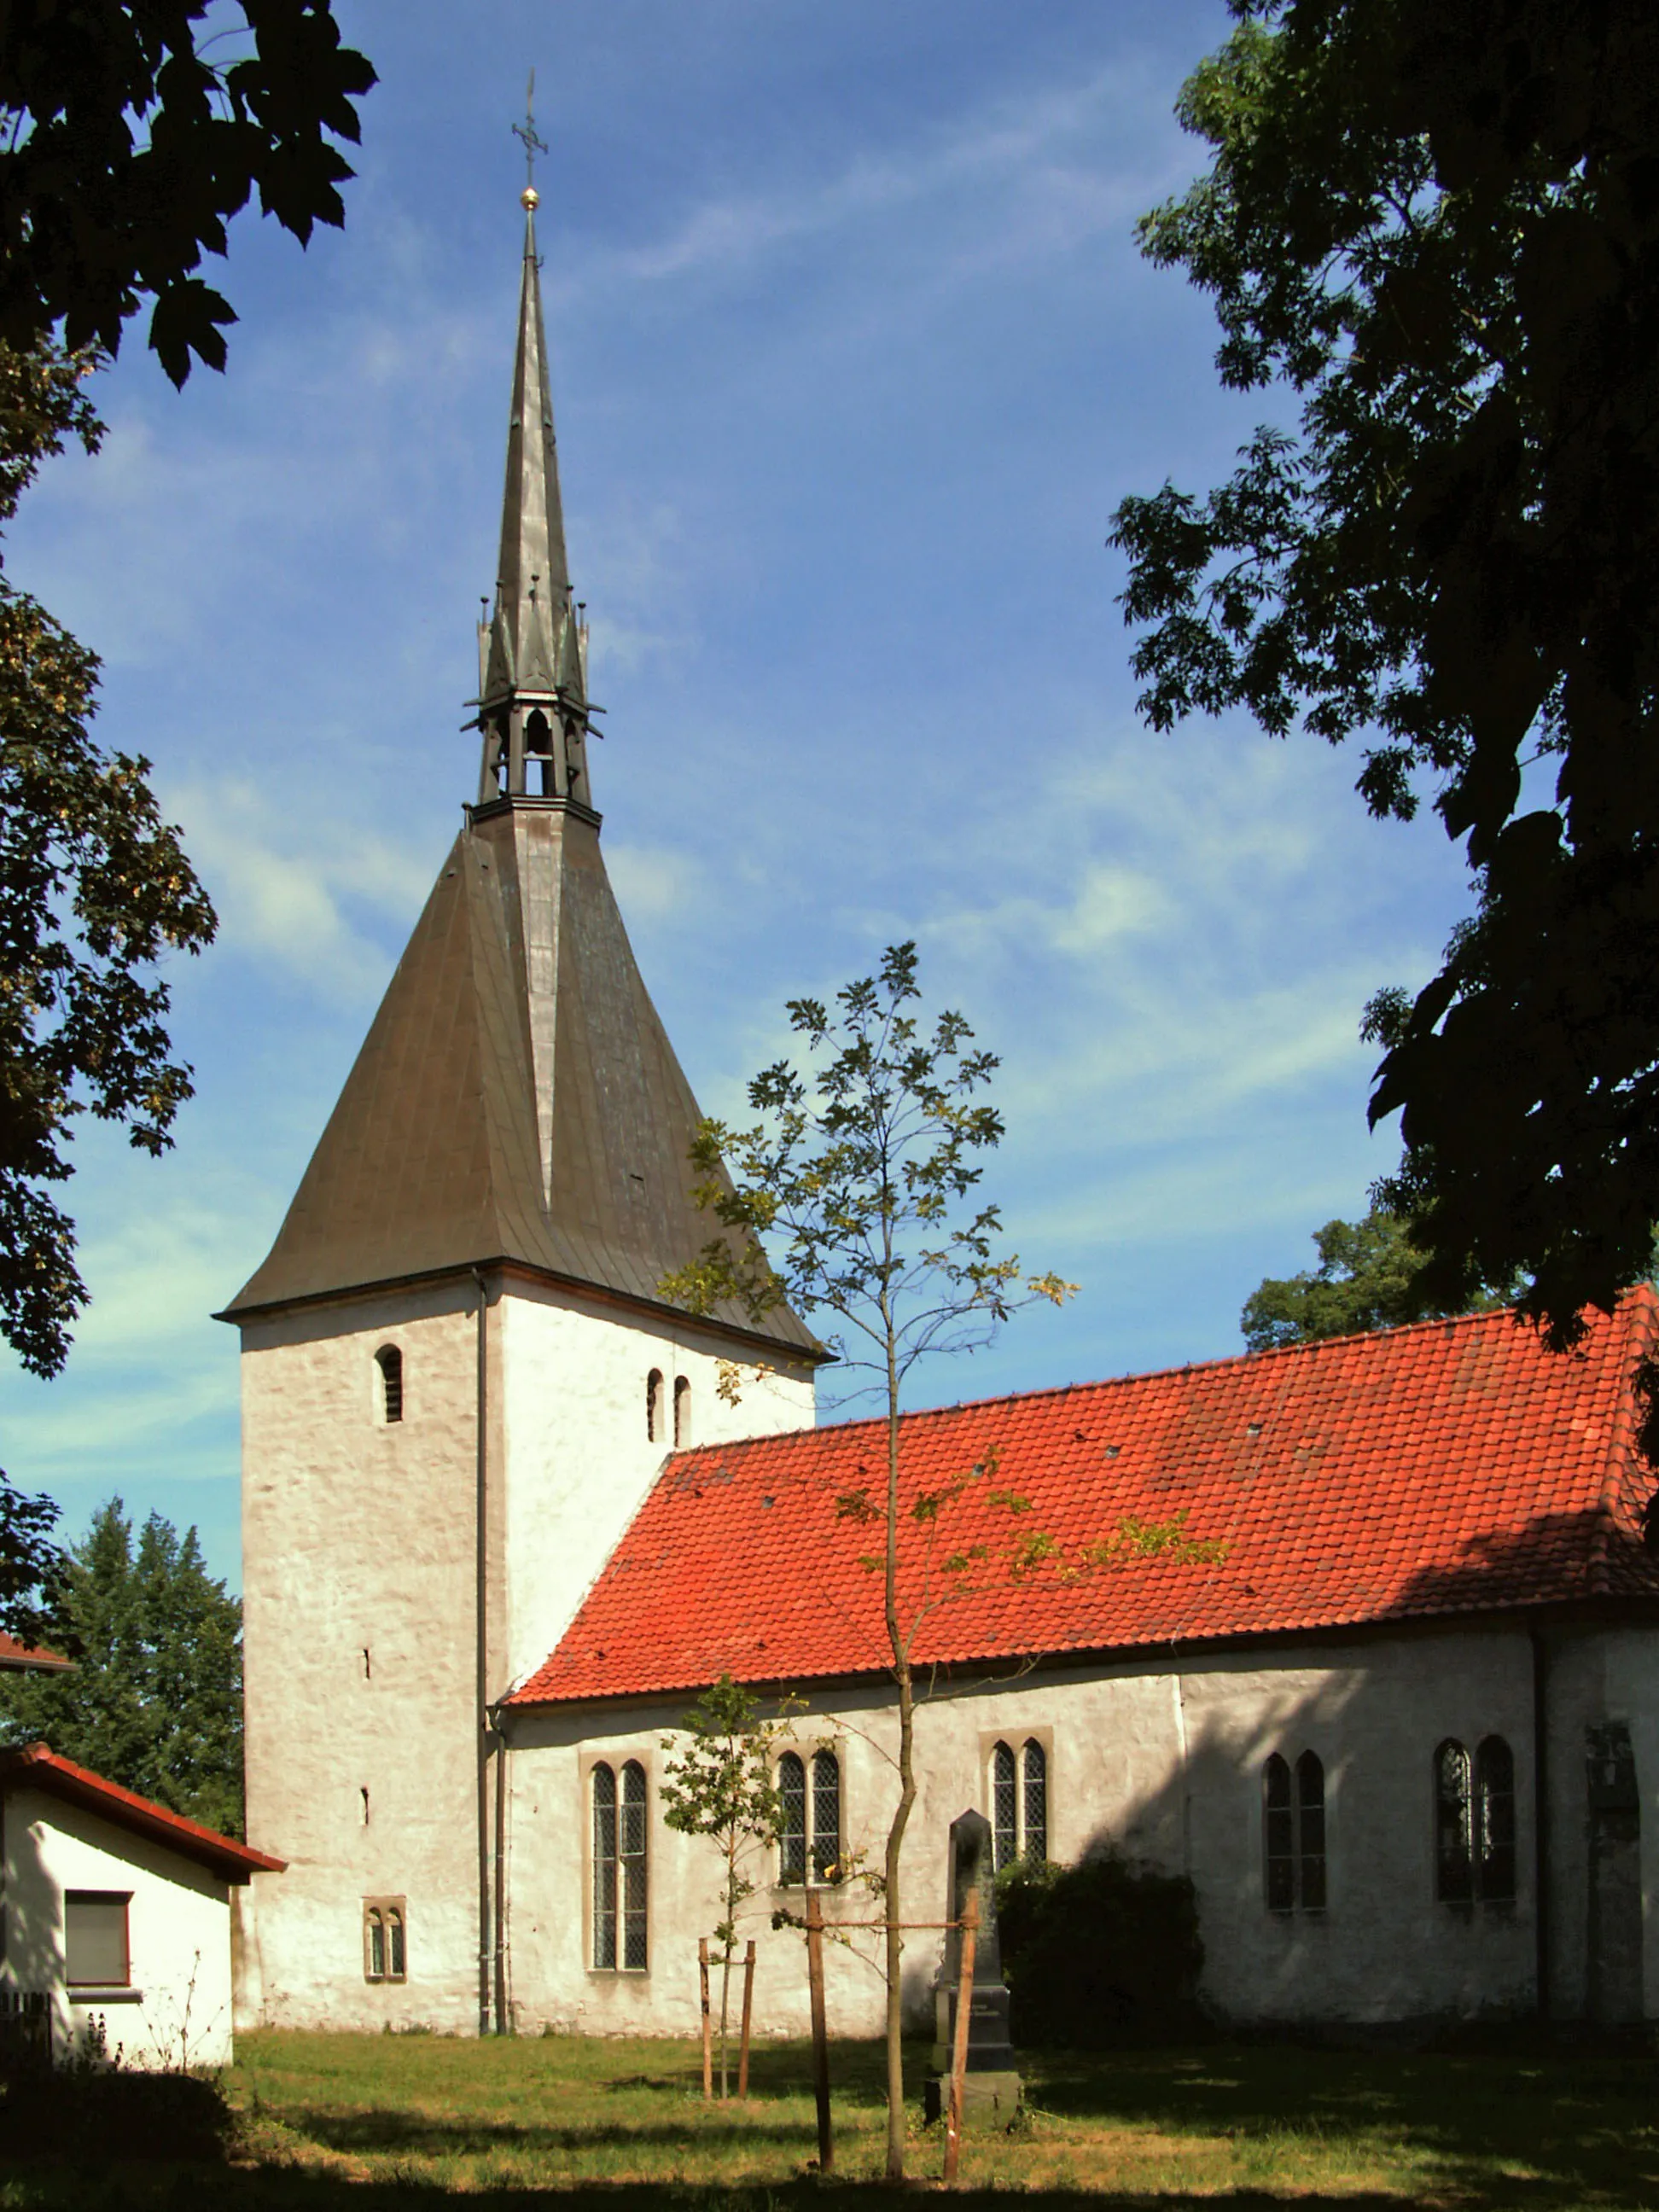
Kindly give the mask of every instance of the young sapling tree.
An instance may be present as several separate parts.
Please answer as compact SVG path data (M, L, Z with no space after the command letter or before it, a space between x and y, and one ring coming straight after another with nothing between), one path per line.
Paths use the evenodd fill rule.
M775 1849L782 1833L783 1807L773 1777L772 1745L788 1723L782 1717L763 1720L757 1702L726 1673L704 1692L684 1718L684 1740L664 1737L663 1748L668 1754L661 1790L666 1826L681 1832L711 1837L721 1852L722 1917L714 1931L721 1955L719 2041L721 2100L728 2096L728 2030L730 1981L739 1911L757 1886L745 1869L756 1852Z
M940 1598L939 1579L923 1576L921 1595L901 1572L910 1548L932 1563L942 1513L987 1468L931 1497L908 1498L902 1482L901 1403L908 1377L926 1356L981 1347L1015 1310L1037 1298L1059 1305L1075 1288L1054 1274L1026 1275L1017 1255L1000 1252L1000 1211L981 1200L978 1156L1000 1143L1005 1125L981 1094L998 1066L959 1013L945 1011L926 1030L912 1009L921 996L914 943L888 947L878 973L839 991L835 1014L814 999L791 1000L787 1011L805 1051L764 1069L747 1087L758 1121L742 1131L706 1119L694 1146L699 1200L722 1227L692 1265L663 1279L661 1294L699 1314L735 1299L755 1322L780 1304L829 1320L828 1346L845 1368L867 1373L886 1414L884 1496L859 1491L837 1500L838 1518L884 1531L883 1549L867 1561L883 1577L883 1616L898 1711L897 1796L887 1832L882 1871L888 2110L887 2175L902 2180L904 2169L901 1875L904 1838L915 1798L914 1656L917 1635Z

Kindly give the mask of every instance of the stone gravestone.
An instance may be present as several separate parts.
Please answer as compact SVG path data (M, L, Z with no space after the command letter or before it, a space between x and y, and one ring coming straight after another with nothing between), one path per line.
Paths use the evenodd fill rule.
M1003 1982L997 1926L992 1829L984 1814L969 1810L951 1823L949 1833L948 1917L958 1922L970 1894L978 1893L979 1920L972 1989L969 1994L969 2036L963 2096L963 2113L1012 2119L1020 2100L1021 2087L1010 2038L1010 1995ZM925 2111L928 2120L940 2118L948 2098L960 1972L961 1936L954 1927L948 1931L944 1967L936 1995L936 2039L933 2055L935 2071L925 2083Z

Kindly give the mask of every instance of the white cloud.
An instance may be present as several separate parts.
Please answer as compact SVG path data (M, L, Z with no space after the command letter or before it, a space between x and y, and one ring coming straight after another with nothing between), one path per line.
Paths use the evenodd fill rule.
M334 1000L354 1000L383 985L390 969L386 946L405 936L430 887L430 864L412 849L354 822L336 821L322 809L295 810L246 781L228 779L182 785L168 793L168 804L182 818L187 846L220 914L219 953L251 958ZM384 938L364 925L384 922Z

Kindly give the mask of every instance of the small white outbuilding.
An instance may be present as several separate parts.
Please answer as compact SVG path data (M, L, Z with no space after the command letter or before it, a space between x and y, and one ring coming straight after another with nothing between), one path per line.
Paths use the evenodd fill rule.
M231 1891L258 1872L281 1872L284 1863L188 1820L37 1745L0 1755L0 1986L17 2000L45 1997L54 2057L99 2040L125 2065L146 2069L228 2064L232 2054Z

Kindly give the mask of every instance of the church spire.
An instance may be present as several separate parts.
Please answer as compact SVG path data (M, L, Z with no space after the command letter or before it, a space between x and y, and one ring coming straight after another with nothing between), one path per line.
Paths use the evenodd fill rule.
M483 738L478 809L527 801L591 810L586 744L591 726L586 693L586 632L568 580L535 231L538 193L531 182L522 193L526 232L496 588L493 610L479 631L481 678L478 723ZM531 120L520 133L530 155L540 144Z

